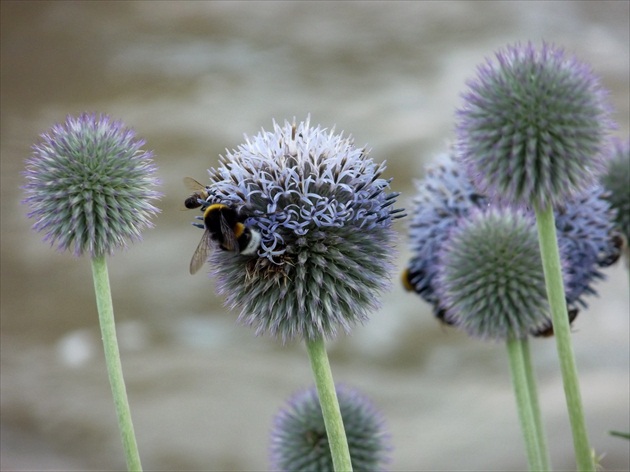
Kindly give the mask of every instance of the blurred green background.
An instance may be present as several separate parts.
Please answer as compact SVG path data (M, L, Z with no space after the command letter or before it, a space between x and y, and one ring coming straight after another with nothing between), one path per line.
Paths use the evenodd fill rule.
M628 138L630 105L629 64L629 1L394 2L169 2L1 1L1 470L114 470L125 466L102 355L89 261L50 249L33 230L21 203L22 165L38 135L69 114L91 111L107 113L133 127L155 152L164 194L155 228L145 233L144 241L110 258L110 272L124 368L140 452L145 470L265 470L272 417L288 396L312 383L307 356L301 344L284 346L235 323L237 314L224 308L206 274L188 275L188 263L202 233L190 226L193 214L178 211L188 192L181 180L187 174L203 182L220 154L278 120L304 119L309 112L313 123L353 134L358 145L369 145L373 159L388 162L387 176L407 207L426 163L445 150L453 135L453 117L467 78L474 76L476 65L508 43L544 40L560 45L592 65L610 91L620 136ZM479 342L437 324L425 302L401 289L398 276L408 258L405 221L401 221L398 269L380 310L372 314L370 322L329 344L335 380L360 388L384 412L395 448L391 470L522 470L526 465L504 346ZM622 263L606 271L609 279L596 285L600 294L574 323L574 343L592 444L607 470L630 469L629 442L608 436L608 429L630 430L628 274ZM557 470L575 468L554 341L534 340L533 347L553 465Z

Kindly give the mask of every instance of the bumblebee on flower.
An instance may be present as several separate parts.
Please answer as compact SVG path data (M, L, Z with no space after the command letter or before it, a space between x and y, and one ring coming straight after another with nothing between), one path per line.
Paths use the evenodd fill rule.
M352 138L319 127L311 127L309 119L299 123L274 124L272 133L264 130L221 158L219 166L209 170L210 179L205 200L201 200L205 233L203 247L210 247L209 260L212 275L217 278L219 292L225 294L229 307L241 307L240 321L255 326L258 334L266 332L285 341L297 338L335 337L339 326L347 333L356 322L367 320L367 310L376 308L378 295L386 286L393 255L393 219L401 216L402 209L393 209L398 193L388 192L390 181L380 177L386 165L374 163L366 149L355 147Z

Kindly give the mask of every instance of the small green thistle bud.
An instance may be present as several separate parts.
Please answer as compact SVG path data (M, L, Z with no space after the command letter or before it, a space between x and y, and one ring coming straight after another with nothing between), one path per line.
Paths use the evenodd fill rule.
M334 470L323 417L318 398L317 391L314 387L298 393L289 400L287 408L282 410L276 415L272 432L270 452L272 470L283 471L302 471L325 472ZM341 385L336 388L341 414L345 427L353 471L373 471L382 470L385 464L389 462L389 454L391 450L390 437L385 431L383 418L368 399L356 390Z
M489 60L479 67L476 80L468 82L469 90L463 95L464 103L458 114L457 134L459 155L481 193L500 201L532 208L536 206L542 209L564 202L567 198L590 187L605 168L602 152L607 134L613 127L605 93L590 67L567 55L561 50L546 44L538 50L528 43L526 47L510 46L497 53L495 63Z
M160 193L154 190L159 182L155 175L156 171L151 151L143 151L144 140L137 140L134 132L118 121L112 121L108 116L85 113L76 118L69 116L64 124L57 124L49 132L42 135L42 142L33 146L33 154L26 162L26 170L23 174L28 182L23 187L27 197L23 202L32 208L28 216L35 219L34 230L46 232L44 239L62 250L71 250L78 256L87 252L93 257L110 254L117 248L126 246L128 241L140 239L142 229L151 226L150 217L160 211L150 203L160 197Z
M610 152L607 172L602 176L601 180L603 185L608 191L607 198L612 208L618 210L615 221L617 229L624 235L626 241L630 241L630 140L623 141L619 139L613 139Z
M460 221L440 250L436 290L446 310L446 321L460 327L473 336L485 339L503 340L524 338L531 332L546 328L548 317L548 307L543 270L535 225L532 219L521 213L508 209L495 209L484 211L479 210L472 212L466 221Z

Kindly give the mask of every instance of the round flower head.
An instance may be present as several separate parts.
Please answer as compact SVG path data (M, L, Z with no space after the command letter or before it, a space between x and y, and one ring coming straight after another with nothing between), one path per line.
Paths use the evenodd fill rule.
M596 291L591 286L593 281L603 279L605 275L598 269L610 266L619 258L621 249L619 244L620 236L614 226L615 211L611 209L606 197L606 191L599 184L589 189L583 194L572 197L563 205L559 205L555 212L555 221L559 244L567 260L566 268L568 279L565 288L565 294L569 307L580 305L584 307L588 306L582 298L585 295L595 295Z
M76 256L87 252L93 257L111 254L116 248L126 246L128 240L140 239L142 228L151 226L150 217L160 211L150 203L161 195L153 189L158 184L151 152L141 150L145 142L136 138L134 132L118 121L112 121L108 116L85 113L75 118L69 116L64 124L55 125L49 132L42 135L42 142L33 146L33 154L26 162L25 178L27 182L24 188L27 198L23 201L32 208L28 216L35 219L34 230L46 232L44 239L62 250L72 250Z
M567 197L592 185L596 177L604 170L603 149L606 135L613 126L604 91L588 66L567 55L561 50L545 44L538 51L530 43L526 46L510 46L496 54L496 61L488 61L479 67L476 80L468 82L469 89L463 96L464 104L457 114L458 151L480 191L494 199L519 205L543 208L564 201Z
M445 305L438 294L436 277L440 264L439 255L449 236L452 228L469 219L470 213L474 211L488 211L498 205L489 203L487 198L477 193L467 175L459 171L455 162L448 156L443 156L437 163L428 168L425 178L417 184L418 192L415 198L409 234L411 243L412 257L402 279L405 287L418 293L424 300L433 305L435 315L444 322L453 323L453 319L445 319ZM600 269L612 264L619 256L619 237L613 226L614 213L605 199L605 191L596 185L583 194L572 197L555 210L555 221L559 243L566 261L566 298L570 311L571 322L577 315L579 305L585 307L584 295L597 294L592 286L594 281L605 278ZM550 331L551 319L544 329L531 331L536 336ZM533 219L531 209L522 211Z
M332 337L340 326L346 333L355 322L365 320L367 311L377 307L378 293L388 285L388 273L392 265L394 236L392 222L402 210L392 210L398 193L387 193L390 181L380 177L386 165L372 162L365 149L355 147L352 139L318 127L311 127L308 121L297 124L274 125L273 132L263 131L223 157L219 167L211 169L208 203L224 205L247 217L243 224L247 231L255 231L261 241L257 251L212 251L210 261L219 291L227 296L227 303L242 310L239 320L256 328L258 333L267 332L282 339Z
M439 297L446 308L446 319L467 331L470 335L486 339L505 340L525 337L528 333L544 327L548 319L548 307L543 270L535 225L531 218L509 209L492 209L485 211L476 211L452 230L451 235L440 250L437 288Z
M456 225L461 217L466 218L471 210L477 208L484 208L488 206L487 199L476 191L467 176L448 155L443 155L438 161L427 168L425 178L416 183L417 193L413 202L412 218L409 231L412 255L408 268L403 275L403 283L408 290L414 290L426 301L434 305L436 315L443 320L443 314L434 287L434 281L438 268L438 253L452 227Z
M271 469L281 471L302 471L325 472L334 470L326 430L316 389L314 387L298 393L289 400L287 408L280 411L275 417L271 440ZM383 419L371 402L356 390L342 386L336 388L341 414L346 432L353 471L380 471L389 460L388 454L391 450L389 435L385 431Z
M610 153L610 157L606 174L603 175L601 180L603 185L609 191L607 198L613 208L617 210L616 225L627 241L630 241L630 140L623 141L619 139L615 139L612 143Z

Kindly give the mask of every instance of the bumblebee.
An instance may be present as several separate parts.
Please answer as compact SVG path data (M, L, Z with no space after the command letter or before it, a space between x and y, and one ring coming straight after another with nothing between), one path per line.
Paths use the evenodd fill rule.
M190 273L195 275L207 260L214 242L218 243L222 250L231 251L244 256L254 255L260 246L261 236L259 232L245 225L247 216L228 205L216 203L207 205L204 211L203 222L204 234L192 257L190 264Z
M200 200L207 201L208 197L209 197L208 188L203 185L194 179L186 176L183 180L185 185L194 192L184 201L184 209L193 209L198 208L202 206Z

